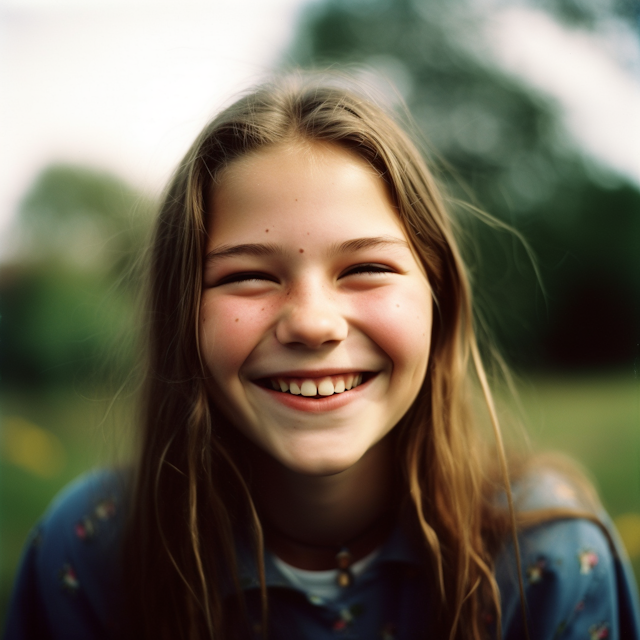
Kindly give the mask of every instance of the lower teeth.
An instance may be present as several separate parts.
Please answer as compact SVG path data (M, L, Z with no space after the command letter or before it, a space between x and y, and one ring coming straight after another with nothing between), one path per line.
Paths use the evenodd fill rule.
M335 392L329 395L325 395L325 396L317 394L313 396L306 396L302 394L294 394L289 391L282 392L281 390L281 393L285 393L287 394L305 398L315 398L317 399L326 397L330 397L333 395L341 395L337 393L335 393Z

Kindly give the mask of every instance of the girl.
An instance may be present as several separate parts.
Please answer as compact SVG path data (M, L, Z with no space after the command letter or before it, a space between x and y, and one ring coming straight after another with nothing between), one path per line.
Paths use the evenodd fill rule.
M434 180L410 140L381 108L336 84L308 80L264 85L226 109L202 132L181 164L166 193L155 231L150 267L149 354L139 459L134 474L101 473L82 479L59 499L37 530L19 576L7 632L7 638L285 638L509 638L640 638L636 588L606 521L583 485L537 464L508 469L490 393L473 332L471 296L449 217ZM476 427L469 389L480 386L495 434L493 446L482 441Z

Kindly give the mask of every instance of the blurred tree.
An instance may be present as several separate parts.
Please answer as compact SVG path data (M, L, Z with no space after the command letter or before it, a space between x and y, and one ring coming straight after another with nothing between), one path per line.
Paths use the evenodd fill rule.
M584 2L584 0L535 0L531 0L531 4L552 12L562 20L572 24L576 24L587 28L595 26L599 23L617 19L629 24L632 28L637 29L640 18L640 6L636 0L600 0L596 2Z
M84 168L55 165L44 170L24 198L19 208L16 260L0 269L0 299L2 306L2 338L0 344L0 374L4 386L96 382L112 382L130 369L136 353L133 346L136 283L135 266L140 256L149 222L152 203L117 178Z
M305 67L325 68L336 63L362 65L364 80L375 83L382 77L389 78L406 100L417 124L429 136L429 145L415 137L443 181L465 236L464 244L485 328L515 366L618 366L631 362L640 324L640 193L637 188L582 157L561 127L556 106L497 68L485 51L480 32L482 3L454 0L327 0L309 6L287 60ZM603 12L622 20L633 20L632 12L622 0L608 3L576 3L571 0L548 0L546 6L562 19L587 25L602 19ZM488 227L459 202L470 201L520 232L534 251L542 280L544 294L524 245L511 234Z
M137 255L147 230L151 203L119 178L84 167L54 165L47 168L38 176L21 203L19 210L19 240L23 257L30 262L55 262L86 271L108 274L113 278L124 276Z

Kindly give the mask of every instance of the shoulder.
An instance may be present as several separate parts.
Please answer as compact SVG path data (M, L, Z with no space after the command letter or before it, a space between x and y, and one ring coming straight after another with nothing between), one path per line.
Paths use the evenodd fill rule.
M65 569L60 575L64 586L71 591L80 589L82 585L80 578L84 578L84 582L89 584L98 576L90 570L100 568L118 552L125 512L126 486L126 476L120 473L102 470L85 474L66 487L54 500L35 530L34 543L38 550L39 563L46 564L65 555Z
M580 518L555 518L523 529L518 537L531 638L609 638L640 638L640 624L635 583L609 519L604 512L598 515L598 522ZM572 509L580 506L570 484L557 473L546 473L529 479L515 488L514 495L519 510L532 510L562 508ZM515 555L510 541L496 559L496 576L500 589L503 611L504 640L522 637L522 620Z
M104 470L98 470L84 474L65 487L53 500L42 519L42 526L56 526L87 517L96 522L109 522L120 519L115 517L121 510L116 508L126 497L128 482L128 476L124 471ZM76 537L82 539L83 535L76 531Z
M111 622L111 613L116 605L120 544L125 516L126 475L111 471L100 471L86 474L69 485L56 497L38 525L34 528L25 549L15 587L9 614L6 635L7 640L36 637L51 638L103 638Z

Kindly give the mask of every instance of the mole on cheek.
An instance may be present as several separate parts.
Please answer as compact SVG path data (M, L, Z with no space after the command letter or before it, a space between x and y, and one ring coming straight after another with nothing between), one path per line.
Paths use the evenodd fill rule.
M268 227L266 230L265 228L265 232L268 233L269 231Z
M304 249L300 248L299 251L299 253L304 253Z
M236 317L235 322L238 322L239 320L239 318L237 318Z

